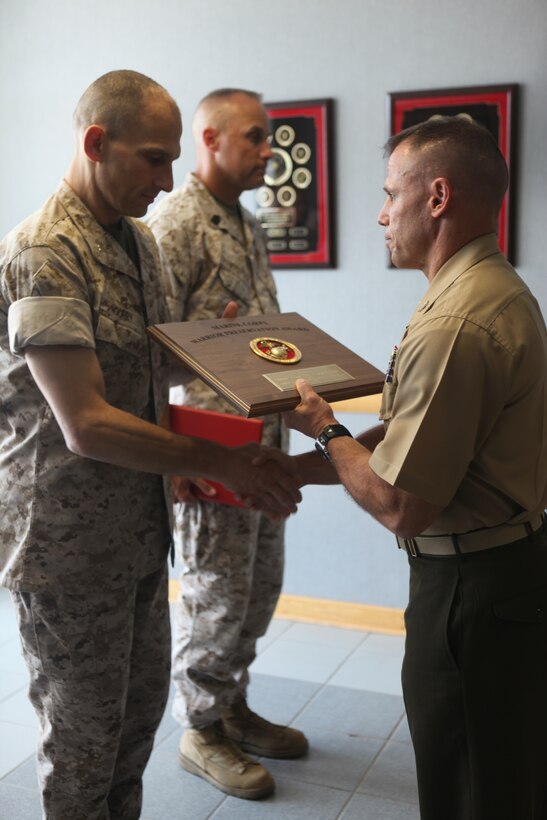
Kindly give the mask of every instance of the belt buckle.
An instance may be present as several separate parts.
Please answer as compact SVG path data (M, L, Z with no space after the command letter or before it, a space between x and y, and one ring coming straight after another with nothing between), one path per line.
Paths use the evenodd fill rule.
M405 539L407 538L403 539L405 546L406 551L413 557L418 557L419 555L417 544L414 538Z

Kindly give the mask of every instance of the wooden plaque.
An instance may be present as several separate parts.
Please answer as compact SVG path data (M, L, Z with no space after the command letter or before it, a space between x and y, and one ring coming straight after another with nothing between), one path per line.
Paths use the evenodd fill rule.
M381 393L384 381L383 373L297 313L243 316L232 319L215 319L154 325L147 329L152 338L170 351L181 362L248 417L253 417L292 410L299 404L299 396L293 385L297 378L306 378L323 398L329 402ZM251 349L252 341L255 349L266 351L265 357Z

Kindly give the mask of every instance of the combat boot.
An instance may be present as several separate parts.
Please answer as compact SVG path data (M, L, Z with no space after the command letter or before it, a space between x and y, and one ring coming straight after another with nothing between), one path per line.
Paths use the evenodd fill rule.
M193 774L203 778L220 790L233 796L245 799L260 799L273 793L275 785L272 776L261 764L247 756L228 738L219 733L220 726L218 722L202 729L187 729L182 736L179 749L179 760L182 767Z
M274 724L262 718L250 710L245 700L241 699L223 711L221 715L221 732L246 752L260 756L272 758L296 758L305 754L308 749L308 742L305 736L301 731L285 726Z

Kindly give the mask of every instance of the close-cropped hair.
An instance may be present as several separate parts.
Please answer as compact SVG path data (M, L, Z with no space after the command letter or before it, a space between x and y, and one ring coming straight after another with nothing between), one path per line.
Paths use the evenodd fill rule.
M146 95L151 91L161 90L168 95L162 86L147 76L133 70L117 70L106 73L93 82L86 90L80 99L74 112L73 121L75 129L87 128L90 124L97 124L105 127L112 138L117 138L124 130L138 119Z
M408 142L413 150L426 156L433 165L441 176L444 167L453 168L457 174L469 181L471 187L481 188L482 192L492 196L500 204L508 185L508 170L504 157L490 131L467 114L460 114L456 116L444 116L436 115L425 121L409 127L389 138L384 147L385 156L390 156L396 148L404 142Z
M214 90L210 92L202 98L198 105L199 109L203 104L211 102L219 102L224 100L237 94L241 94L249 97L261 103L262 101L262 94L250 90L239 88L229 88L228 87Z

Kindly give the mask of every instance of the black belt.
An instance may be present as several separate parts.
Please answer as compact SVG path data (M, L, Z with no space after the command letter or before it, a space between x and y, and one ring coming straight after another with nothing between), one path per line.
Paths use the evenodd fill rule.
M453 556L459 553L471 553L494 548L516 541L531 535L545 525L543 515L539 514L527 522L516 524L506 524L465 533L425 536L423 535L408 539L397 537L398 548L405 550L414 557L421 555Z

